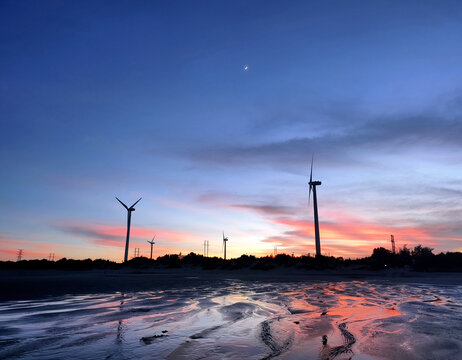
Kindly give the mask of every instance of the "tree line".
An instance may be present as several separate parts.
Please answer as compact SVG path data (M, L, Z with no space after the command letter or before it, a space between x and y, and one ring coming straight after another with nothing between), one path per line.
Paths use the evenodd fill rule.
M316 257L308 255L296 256L285 254L280 254L273 256L258 257L251 255L242 255L237 258L225 260L217 257L206 257L192 252L186 255L176 254L165 255L152 260L145 257L136 257L124 263L117 263L109 260L97 259L74 260L65 258L55 261L51 261L46 259L38 260L4 261L0 262L0 269L47 270L51 269L60 270L81 270L135 268L139 269L160 267L165 268L178 268L190 266L199 267L203 269L223 269L231 270L236 269L269 270L283 267L305 269L309 270L338 269L363 270L405 269L417 271L462 271L462 252L450 252L434 254L432 248L418 245L411 249L405 246L396 253L382 247L375 248L370 256L358 259L345 259L341 257L325 256Z

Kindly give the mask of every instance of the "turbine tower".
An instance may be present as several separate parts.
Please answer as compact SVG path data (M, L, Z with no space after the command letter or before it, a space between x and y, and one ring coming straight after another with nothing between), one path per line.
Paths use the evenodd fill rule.
M209 242L208 240L204 240L204 255L202 256L207 257L208 257Z
M156 236L155 234L151 241L147 241L150 245L151 243L151 248L150 259L152 259L153 248L153 244L155 244L154 240Z
M309 204L311 196L311 191L313 191L313 197L314 215L315 237L316 253L316 257L321 256L320 236L319 231L318 210L317 203L317 199L316 186L320 186L321 185L321 181L313 181L312 178L313 162L313 158L312 156L311 168L309 186Z
M229 238L225 237L224 232L223 230L223 242L224 256L224 260L226 260L226 244L228 240L228 239Z
M124 262L127 262L128 257L129 245L130 228L131 218L131 213L135 210L134 206L141 200L141 198L137 200L134 204L129 207L126 206L121 200L116 197L116 198L120 203L127 211L127 229L126 242L125 249Z

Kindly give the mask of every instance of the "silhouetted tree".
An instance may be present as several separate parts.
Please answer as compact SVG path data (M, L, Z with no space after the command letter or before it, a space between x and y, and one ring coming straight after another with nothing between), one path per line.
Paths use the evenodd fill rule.
M432 248L416 245L412 251L405 246L395 255L389 250L383 247L375 248L371 256L356 260L322 256L317 257L309 256L296 257L285 254L279 254L275 256L268 256L257 258L251 255L242 255L238 258L226 260L216 257L205 257L192 252L185 256L176 254L160 256L155 261L144 257L137 257L123 264L101 259L91 260L92 259L78 260L63 258L57 261L39 260L22 260L17 262L7 261L0 261L0 269L45 270L51 269L76 271L96 269L117 269L125 267L130 267L139 269L157 267L179 268L184 265L201 267L205 269L225 269L229 270L247 268L262 270L276 269L280 267L291 267L311 270L336 269L351 266L355 269L382 269L394 267L412 266L414 270L451 271L462 271L462 252L450 252L434 255Z
M415 257L430 257L434 255L433 253L433 249L428 247L423 247L422 245L419 245L415 246L412 252L412 256Z
M157 258L156 262L162 265L166 266L170 268L177 268L181 267L181 262L178 254L167 254L165 255Z
M372 263L373 268L380 269L386 268L391 266L394 265L393 256L394 254L389 250L385 248L381 247L374 249L371 257Z
M407 248L406 243L401 250L400 248L400 250L398 254L398 258L399 266L403 266L412 265L412 257L410 249Z
M256 257L252 255L241 255L239 258L235 259L233 259L234 264L235 262L236 268L250 267L253 266L256 262Z
M450 271L462 271L462 252L449 252L445 253L441 253L434 256L433 261L435 270Z
M414 265L414 269L419 270L427 270L434 265L433 262L434 254L432 253L433 249L428 247L423 247L422 245L419 245L415 246L412 252L413 263Z

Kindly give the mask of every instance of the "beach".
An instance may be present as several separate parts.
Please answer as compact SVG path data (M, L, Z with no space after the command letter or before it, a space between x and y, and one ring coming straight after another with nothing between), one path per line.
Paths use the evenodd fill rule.
M457 358L462 349L462 288L459 274L389 273L323 273L300 271L208 271L184 269L162 269L146 273L139 271L42 272L34 274L11 272L2 278L2 287L12 291L23 286L27 288L27 297L19 292L0 302L0 358L100 358L123 359L145 358L162 359L421 359Z

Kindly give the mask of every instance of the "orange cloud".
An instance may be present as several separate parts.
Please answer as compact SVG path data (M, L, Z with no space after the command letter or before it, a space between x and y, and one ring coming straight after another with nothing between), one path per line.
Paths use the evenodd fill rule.
M385 226L344 215L340 213L330 213L330 219L320 219L320 231L322 250L324 254L347 257L360 257L370 255L374 247L390 247L390 234L394 235L398 248L406 244L410 246L421 244L428 246L438 245L434 240L435 234L426 228L407 226ZM272 223L285 226L288 230L277 236L267 238L262 241L281 245L281 251L285 248L298 254L314 253L314 222L280 217L266 219Z

